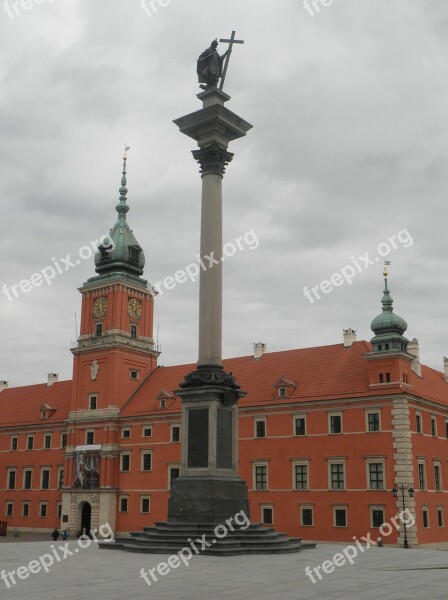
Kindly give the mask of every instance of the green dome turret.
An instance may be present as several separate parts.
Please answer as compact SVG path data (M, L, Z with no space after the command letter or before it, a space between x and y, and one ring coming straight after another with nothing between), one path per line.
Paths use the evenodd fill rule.
M408 343L408 340L403 335L407 328L407 324L405 320L399 316L393 313L393 300L389 292L387 277L388 273L386 268L384 272L385 286L382 301L382 313L374 318L371 324L371 328L375 335L371 340L372 346L372 351L377 352L397 350L406 351Z
M95 257L96 272L101 275L116 272L124 272L136 276L142 275L145 263L145 258L143 250L136 239L126 220L126 215L129 210L127 199L128 188L126 186L126 164L127 158L126 151L130 148L126 148L123 158L123 166L119 201L115 208L118 214L117 221L107 237L98 248L98 252Z

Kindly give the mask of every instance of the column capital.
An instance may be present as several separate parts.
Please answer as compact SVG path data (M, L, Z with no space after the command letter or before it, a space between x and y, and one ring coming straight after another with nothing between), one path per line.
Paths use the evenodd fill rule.
M225 148L216 143L211 144L211 145L192 151L193 157L200 165L200 172L203 176L206 174L216 174L223 177L227 166L232 160L234 155Z

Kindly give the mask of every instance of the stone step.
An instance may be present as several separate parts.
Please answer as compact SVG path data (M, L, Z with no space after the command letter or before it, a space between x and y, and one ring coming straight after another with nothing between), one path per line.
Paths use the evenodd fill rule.
M300 545L296 544L287 544L289 545L279 547L270 545L265 547L260 547L256 545L252 547L241 546L233 547L216 547L210 548L200 554L213 556L227 556L247 554L274 554L295 553L300 551ZM134 544L111 544L108 546L101 543L99 547L108 549L123 550L129 552L151 554L164 554L166 555L173 554L173 548L169 546L141 546Z
M252 524L246 529L229 530L225 538L216 538L214 531L217 525L200 523L178 523L166 522L156 524L150 527L144 527L143 531L130 533L130 537L116 538L115 543L109 544L100 542L100 548L154 554L173 554L184 548L190 548L191 541L195 542L197 538L202 538L205 534L205 540L213 545L206 547L203 551L200 542L196 543L198 550L204 555L227 556L242 554L260 554L297 552L301 550L302 542L301 538L288 538L286 534L277 532L271 527L264 527L259 524ZM306 543L302 546L308 548L316 547L313 543Z
M131 532L131 537L134 539L165 539L169 538L186 540L190 538L193 540L201 538L204 534L199 535L199 533L170 531L156 530L151 531L137 532ZM266 532L261 532L255 531L251 532L239 531L237 532L229 532L225 537L219 539L224 539L228 538L233 539L264 539L285 538L288 536L284 533L276 533L272 531ZM213 539L215 537L212 531L205 534L205 540Z

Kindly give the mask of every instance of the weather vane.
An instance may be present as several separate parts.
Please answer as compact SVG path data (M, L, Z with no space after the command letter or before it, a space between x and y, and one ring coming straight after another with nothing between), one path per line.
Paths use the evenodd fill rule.
M127 160L127 151L130 150L131 147L129 146L127 146L127 142L125 142L125 147L123 159L126 160Z
M384 268L383 273L384 277L387 277L388 275L388 267L390 266L391 262L392 261L384 261Z
M197 69L198 79L201 89L205 90L218 87L218 83L221 78L219 89L222 91L226 76L231 53L233 49L233 44L244 44L244 40L235 40L236 31L232 31L230 39L220 39L219 42L228 43L229 47L225 53L221 55L217 52L218 40L214 40L208 49L203 52L199 57L197 63Z

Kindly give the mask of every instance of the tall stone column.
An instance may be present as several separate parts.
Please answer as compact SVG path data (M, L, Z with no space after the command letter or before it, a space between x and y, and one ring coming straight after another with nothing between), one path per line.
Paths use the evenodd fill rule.
M231 98L216 87L197 95L203 103L202 109L175 121L181 132L197 141L200 150L193 150L193 157L199 163L202 181L201 236L201 257L204 264L200 277L199 322L199 356L196 370L187 374L176 394L182 398L182 456L180 477L173 482L169 501L168 520L178 522L221 523L243 509L249 517L248 487L238 476L238 399L244 395L232 374L226 373L222 365L222 187L225 170L234 155L227 150L230 141L243 137L252 126L223 105Z

